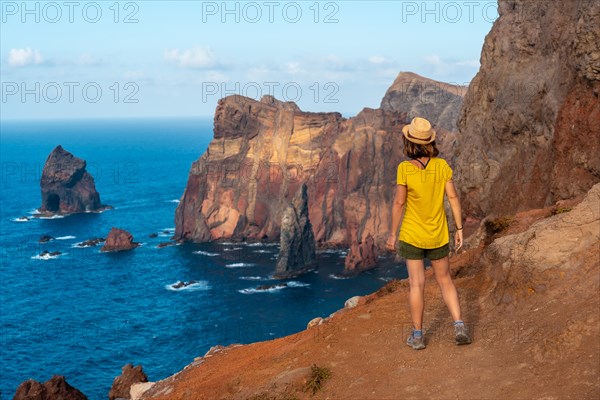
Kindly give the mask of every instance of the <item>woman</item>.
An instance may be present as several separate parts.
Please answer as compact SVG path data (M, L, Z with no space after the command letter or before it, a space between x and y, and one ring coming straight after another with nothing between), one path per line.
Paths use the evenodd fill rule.
M424 304L424 258L430 259L438 283L441 289L443 298L454 321L456 344L467 344L472 342L462 320L457 292L449 272L449 239L448 226L444 206L444 194L447 195L456 224L455 231L456 251L463 245L463 232L460 202L452 178L452 170L445 160L437 157L439 152L435 144L436 133L432 128L430 122L423 118L417 117L402 129L404 137L404 153L410 160L399 163L397 173L397 188L392 215L392 229L386 245L387 249L394 250L397 240L399 255L406 259L410 285L409 301L414 328L406 343L416 350L425 348L422 327ZM396 234L402 220L398 239Z

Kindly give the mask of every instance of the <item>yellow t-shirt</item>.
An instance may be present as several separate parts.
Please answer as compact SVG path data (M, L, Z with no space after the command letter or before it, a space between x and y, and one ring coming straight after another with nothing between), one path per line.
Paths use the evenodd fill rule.
M406 207L400 230L399 240L420 248L429 249L441 247L449 242L448 226L444 206L445 183L452 178L452 170L444 158L432 157L427 164L426 168L418 167L407 161L403 161L398 166L396 183L407 186L407 192Z

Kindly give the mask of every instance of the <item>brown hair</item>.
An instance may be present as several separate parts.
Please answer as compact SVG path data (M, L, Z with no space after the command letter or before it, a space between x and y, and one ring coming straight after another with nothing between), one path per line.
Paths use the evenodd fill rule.
M414 143L410 141L405 137L403 137L404 147L404 155L410 158L431 157L437 157L440 151L437 149L435 141L428 144L420 144Z

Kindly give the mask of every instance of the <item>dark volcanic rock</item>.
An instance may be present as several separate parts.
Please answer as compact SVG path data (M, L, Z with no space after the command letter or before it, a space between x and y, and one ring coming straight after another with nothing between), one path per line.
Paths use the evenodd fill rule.
M178 281L177 283L171 285L171 288L176 289L180 289L191 285L197 283L197 281L193 280L186 282L182 281Z
M373 268L377 265L377 255L372 235L368 234L364 241L360 243L355 239L353 240L349 250L345 259L345 263L344 274L348 275L351 274L355 274Z
M134 242L132 234L125 230L113 227L109 233L104 245L101 249L101 251L116 251L127 250L132 249L140 245L138 242Z
M42 199L42 204L39 210L41 214L66 214L93 211L99 211L108 207L101 205L99 194L96 190L93 177L86 170L86 161L76 157L58 145L49 155L44 166L40 183Z
M600 178L600 99L600 4L597 0L567 1L531 1L499 0L499 16L485 40L481 56L481 68L469 87L458 124L460 129L456 171L461 175L458 184L466 215L478 217L511 214L521 211L550 205L559 200L586 193Z
M173 242L162 242L157 245L157 248L162 248L166 247L173 246L177 243Z
M304 182L283 214L281 223L280 246L280 251L278 256L274 278L287 278L295 276L303 272L316 265L315 241L308 213L308 201L307 186Z
M37 381L30 379L20 384L16 391L13 400L87 400L87 397L77 389L68 384L63 376L56 375L43 384Z
M110 400L122 399L130 399L130 387L134 384L148 381L146 374L144 373L141 364L135 367L131 364L127 364L122 367L122 374L114 379L113 384L108 395Z
M48 235L44 235L39 238L38 243L44 243L48 242L55 239L54 238L54 237Z
M107 239L103 238L92 238L94 239L89 239L87 240L76 244L77 247L90 247L95 246L101 242L103 242Z
M158 237L158 234L156 233L152 233L147 237L151 238L155 238Z

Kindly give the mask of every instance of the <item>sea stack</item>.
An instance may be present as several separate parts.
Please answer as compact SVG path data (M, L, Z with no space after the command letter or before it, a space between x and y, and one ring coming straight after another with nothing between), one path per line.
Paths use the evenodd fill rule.
M40 183L41 188L42 204L38 211L42 214L66 214L99 211L110 207L101 205L99 194L96 190L93 177L86 170L86 161L75 156L58 145L50 154L45 162Z
M343 273L345 275L353 275L372 268L376 267L377 263L377 256L373 238L370 232L362 242L358 242L356 238L353 239L349 250L345 259L345 267Z
M125 230L116 227L112 227L112 228L107 237L104 245L100 250L104 252L109 251L116 251L129 250L134 248L140 245L138 242L134 242L132 234Z
M316 266L315 240L308 214L308 201L307 186L304 182L294 196L291 202L284 211L281 223L280 250L277 261L276 270L272 277L280 279L291 278L307 271L311 268Z

